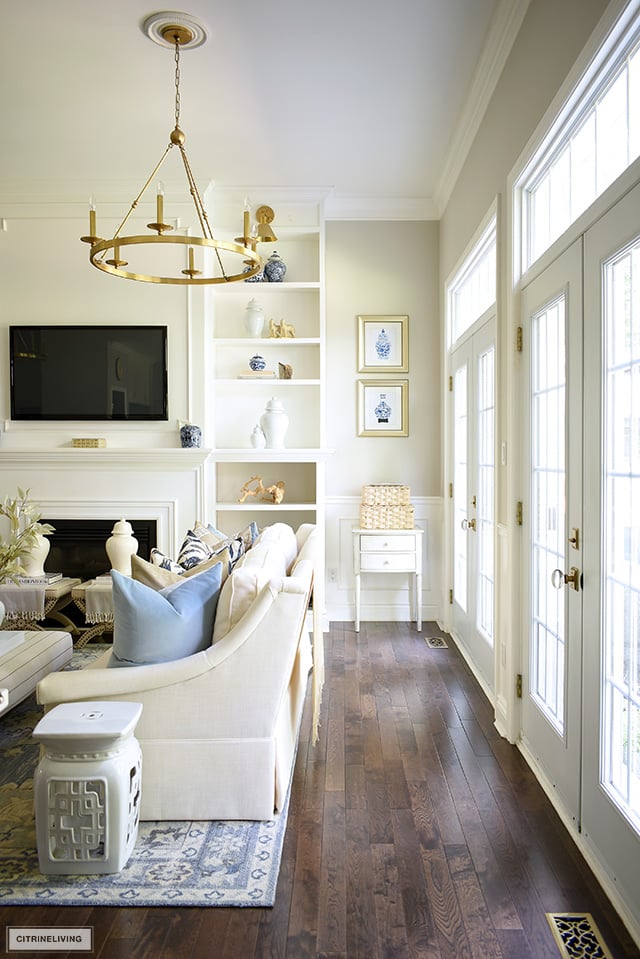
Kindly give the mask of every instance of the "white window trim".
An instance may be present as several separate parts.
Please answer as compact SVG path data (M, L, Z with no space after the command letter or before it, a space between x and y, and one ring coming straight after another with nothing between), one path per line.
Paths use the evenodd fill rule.
M498 293L500 268L498 237L498 198L492 204L453 268L445 280L443 301L445 305L445 323L446 335L445 352L446 356L466 339L475 329L479 328L491 312L495 312ZM454 339L452 325L453 321L452 298L455 285L459 284L476 262L468 262L491 229L495 232L496 246L496 297L481 317L476 318L473 324L456 339Z
M625 36L640 28L640 0L612 0L577 60L516 163L507 180L511 225L510 231L512 256L511 273L513 287L517 286L525 272L524 259L524 240L526 224L523 220L525 208L523 193L539 173L539 169L546 160L560 148L568 131L585 111L580 105L595 81L601 79L600 75L603 70L610 73L623 58L622 50L629 51L632 42L623 43ZM577 224L593 221L603 198L615 188L620 193L622 178L637 165L635 161L528 269L537 268L541 261L550 262L549 251L554 249L556 257L579 232Z

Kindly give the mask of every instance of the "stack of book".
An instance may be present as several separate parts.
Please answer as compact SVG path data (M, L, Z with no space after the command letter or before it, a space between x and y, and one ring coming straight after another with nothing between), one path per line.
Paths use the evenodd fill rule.
M54 584L63 579L63 572L53 573L46 572L40 575L20 575L16 576L16 582L20 585L43 585L45 586Z
M238 375L238 378L243 379L275 379L276 375L275 371L266 369L261 370L248 370L244 371Z

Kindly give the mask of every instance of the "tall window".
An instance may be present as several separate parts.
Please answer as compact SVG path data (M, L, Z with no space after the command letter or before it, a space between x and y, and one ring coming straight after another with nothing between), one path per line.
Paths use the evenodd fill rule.
M548 138L529 164L517 186L521 191L523 271L537 260L640 154L640 18L636 17L633 23L611 47L606 59L589 79L589 94L580 96L580 84L572 97L573 107L569 106L561 113Z
M493 216L461 268L448 287L449 311L449 345L453 346L494 303L496 299L496 217Z

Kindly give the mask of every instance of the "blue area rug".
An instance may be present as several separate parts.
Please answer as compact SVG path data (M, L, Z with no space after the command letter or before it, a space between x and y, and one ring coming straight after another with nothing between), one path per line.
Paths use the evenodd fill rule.
M33 774L39 757L39 747L31 738L31 732L42 714L33 696L0 718L0 905L28 905L32 904L125 906L236 906L271 907L274 902L288 812L288 797L283 809L274 821L148 822L140 824L136 845L129 861L120 873L101 876L45 876L39 873L33 813ZM70 668L79 668L104 648L95 646L76 651Z

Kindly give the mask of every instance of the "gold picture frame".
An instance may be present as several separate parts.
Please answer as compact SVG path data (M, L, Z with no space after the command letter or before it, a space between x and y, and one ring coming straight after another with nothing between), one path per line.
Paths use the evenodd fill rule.
M357 380L357 395L358 437L405 437L409 435L408 411L408 389L409 381L405 379L393 380Z
M358 371L362 373L371 372L397 373L409 371L408 315L358 315Z

